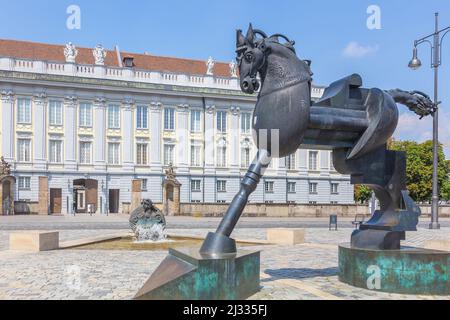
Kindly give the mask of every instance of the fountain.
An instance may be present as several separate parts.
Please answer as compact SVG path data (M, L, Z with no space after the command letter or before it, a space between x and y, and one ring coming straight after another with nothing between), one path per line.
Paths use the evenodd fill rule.
M153 241L153 242L165 240L167 237L165 233L166 222L163 213L159 209L155 207L150 199L145 199L141 201L141 205L132 211L131 215L129 220L130 226L135 235L138 242Z

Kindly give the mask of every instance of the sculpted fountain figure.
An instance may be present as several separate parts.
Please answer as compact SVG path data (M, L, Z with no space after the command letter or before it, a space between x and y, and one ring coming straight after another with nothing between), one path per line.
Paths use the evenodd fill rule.
M150 240L154 241L161 240L165 238L164 232L166 225L166 221L163 213L159 209L154 206L152 201L148 199L141 200L141 205L132 211L129 220L130 226L132 230L135 234L138 241L145 241Z

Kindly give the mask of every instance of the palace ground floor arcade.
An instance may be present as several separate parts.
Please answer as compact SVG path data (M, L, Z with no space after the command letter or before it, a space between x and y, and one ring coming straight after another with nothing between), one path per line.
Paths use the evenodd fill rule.
M223 204L230 203L238 189L242 177L234 175L182 175L172 176L165 174L96 174L80 173L76 174L58 173L39 174L31 172L14 172L17 182L14 187L15 214L41 214L46 215L85 214L94 213L98 214L121 213L129 213L140 204L142 199L150 199L167 214L174 215L180 214L180 204L198 203ZM336 177L290 177L268 176L263 179L250 199L250 203L283 204L353 204L353 188L348 178Z

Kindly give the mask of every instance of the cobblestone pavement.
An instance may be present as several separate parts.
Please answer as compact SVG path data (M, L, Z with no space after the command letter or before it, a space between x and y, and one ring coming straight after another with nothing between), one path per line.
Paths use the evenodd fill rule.
M9 231L0 231L0 299L131 299L167 254L165 251L115 251L93 250L60 250L36 253L15 252L6 250ZM323 228L306 229L306 243L297 246L259 245L245 248L251 250L261 250L261 290L250 299L437 299L450 299L450 296L443 297L431 296L413 296L383 293L351 287L338 281L337 274L337 244L349 241L351 229L342 229L338 231L329 231ZM421 246L426 239L450 239L450 227L439 230L420 229L416 232L408 233L405 245ZM62 241L113 233L117 233L118 229L105 229L103 230L62 230L60 235ZM233 237L245 239L265 239L266 228L242 228L235 231ZM178 229L170 228L168 232L173 234L205 236L209 229Z

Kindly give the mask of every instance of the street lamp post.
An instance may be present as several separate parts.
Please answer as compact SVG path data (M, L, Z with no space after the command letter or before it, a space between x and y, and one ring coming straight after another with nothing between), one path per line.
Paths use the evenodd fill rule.
M422 64L418 56L417 46L426 42L430 44L431 48L431 66L434 70L434 103L436 108L433 114L433 166L432 189L432 199L431 222L429 226L430 229L439 229L440 225L438 219L439 213L439 200L438 177L438 142L439 144L438 135L438 106L440 102L438 100L438 74L440 64L441 66L442 43L444 36L450 31L450 27L439 30L439 14L435 12L435 29L434 33L414 41L413 57L408 66L412 69L415 70L421 67Z

